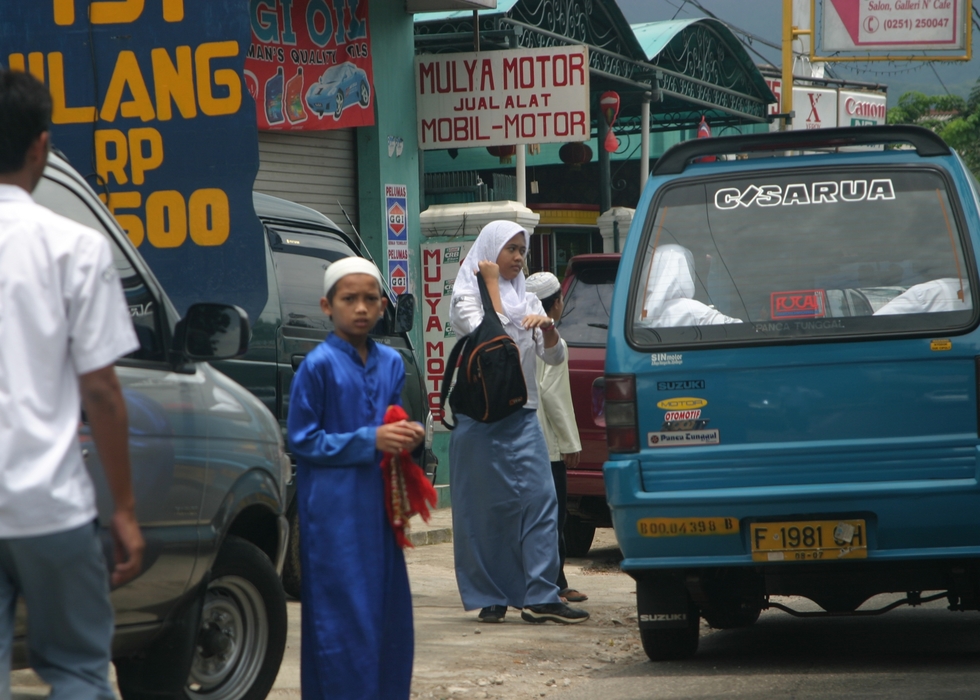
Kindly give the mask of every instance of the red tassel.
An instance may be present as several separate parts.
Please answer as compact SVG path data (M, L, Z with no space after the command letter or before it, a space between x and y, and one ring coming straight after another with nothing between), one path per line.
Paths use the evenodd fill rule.
M407 536L410 518L418 513L425 522L429 522L430 514L428 504L435 508L437 501L437 493L420 466L415 463L407 450L403 450L400 454L385 453L380 464L385 482L385 505L387 514L399 547L413 547ZM400 406L392 405L386 411L384 423L387 424L409 419L406 413Z

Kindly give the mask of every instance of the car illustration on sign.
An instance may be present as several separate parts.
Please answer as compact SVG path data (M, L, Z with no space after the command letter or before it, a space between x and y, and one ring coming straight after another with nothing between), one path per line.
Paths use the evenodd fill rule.
M371 90L366 72L350 61L328 68L309 89L306 96L307 105L321 118L327 113L332 113L335 120L340 119L343 110L357 103L363 108L369 107L371 98Z

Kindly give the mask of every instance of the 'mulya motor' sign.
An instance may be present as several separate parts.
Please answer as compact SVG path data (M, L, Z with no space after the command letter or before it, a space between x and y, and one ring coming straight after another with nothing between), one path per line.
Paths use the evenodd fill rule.
M588 48L583 46L562 46L545 48L458 54L418 56L415 61L419 147L423 149L451 148L589 140L590 134Z

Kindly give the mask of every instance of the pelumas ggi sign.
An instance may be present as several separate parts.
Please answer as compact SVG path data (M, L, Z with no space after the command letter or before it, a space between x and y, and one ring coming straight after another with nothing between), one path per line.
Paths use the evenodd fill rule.
M415 66L417 97L419 148L437 149L589 140L590 134L588 48L581 45L545 48L444 55L425 55L416 57Z

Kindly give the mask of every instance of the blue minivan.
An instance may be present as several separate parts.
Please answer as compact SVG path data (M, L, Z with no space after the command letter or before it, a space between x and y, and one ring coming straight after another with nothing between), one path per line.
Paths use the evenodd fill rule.
M947 599L951 610L980 609L980 450L978 398L980 355L977 248L980 243L980 186L960 157L932 132L916 127L882 126L787 132L688 141L668 150L654 166L627 240L612 302L605 370L605 410L610 456L604 467L605 486L625 570L636 580L639 627L644 649L652 660L688 657L697 650L700 617L717 629L748 626L770 606L799 614L770 596L802 596L815 602L827 616L869 611L860 606L876 594L897 593L895 605Z

